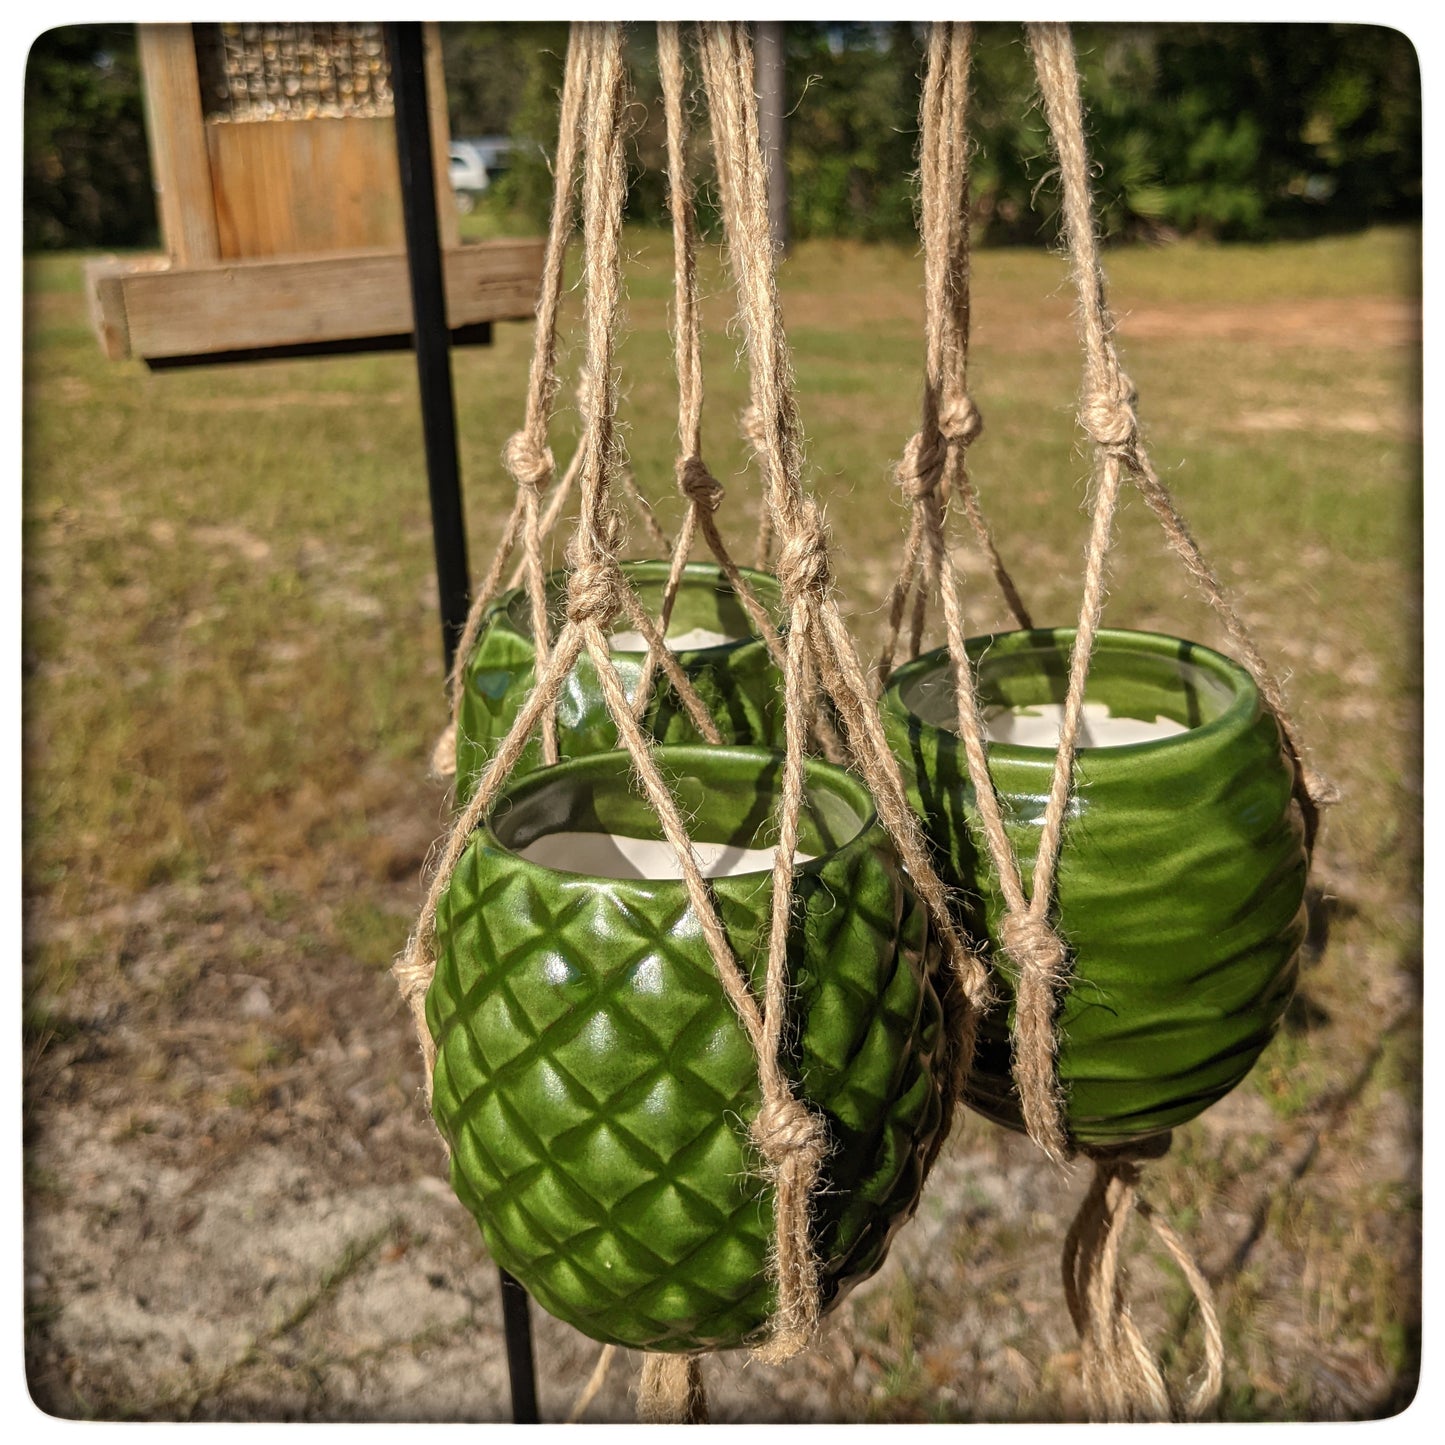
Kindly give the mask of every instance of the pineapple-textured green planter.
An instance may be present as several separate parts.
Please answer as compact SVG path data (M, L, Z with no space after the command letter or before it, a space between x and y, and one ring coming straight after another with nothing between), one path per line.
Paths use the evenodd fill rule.
M668 628L670 637L700 631L732 639L726 642L677 651L676 658L706 706L724 742L780 747L783 740L782 679L763 641L720 566L701 562L685 565ZM465 803L486 763L508 732L534 682L536 657L530 602L523 587L502 594L489 609L467 670L456 744L457 798ZM567 679L557 706L559 754L565 759L616 749L620 743L592 662L584 653ZM703 741L659 667L643 725L658 742L683 744ZM651 618L659 615L670 566L669 562L623 562L622 570ZM764 573L742 567L741 572L776 625L785 611L776 579ZM631 697L641 676L646 648L612 651L620 678ZM549 612L555 625L564 610L568 573L550 573L546 583ZM531 738L515 770L520 774L541 765L540 738ZM624 615L616 627L631 628Z
M1291 997L1304 927L1305 844L1280 730L1246 671L1220 654L1176 637L1108 630L1099 632L1085 702L1106 704L1114 718L1171 719L1185 730L1154 741L1080 748L1058 869L1055 916L1072 972L1057 1014L1058 1066L1070 1135L1081 1146L1120 1144L1162 1132L1197 1115L1241 1081L1272 1036ZM941 649L896 670L884 698L885 725L949 882L959 888L964 924L996 949L1005 905L978 820L964 754L955 730L951 664ZM1065 697L1072 629L979 636L966 643L984 708L1058 705ZM993 742L987 756L1011 843L1028 885L1055 759L1055 748ZM1010 1071L1013 978L1003 954L995 952L1002 1004L983 1022L967 1102L999 1123L1023 1127Z
M550 1312L596 1339L659 1352L736 1348L759 1338L775 1301L766 1266L773 1239L773 1202L747 1131L761 1104L756 1056L723 989L680 879L586 876L520 856L548 835L581 832L661 839L660 824L632 785L627 755L608 753L562 763L510 782L464 852L437 912L437 967L425 1011L437 1049L432 1112L451 1147L452 1186L479 1222L490 1252ZM880 1265L894 1231L913 1212L945 1120L944 1028L925 916L860 783L841 769L809 761L799 849L814 858L796 867L785 1066L801 1097L826 1124L828 1152L811 1213L825 1306ZM662 747L658 755L700 842L760 846L771 838L783 759L764 748ZM756 991L766 972L771 872L714 878L722 924Z

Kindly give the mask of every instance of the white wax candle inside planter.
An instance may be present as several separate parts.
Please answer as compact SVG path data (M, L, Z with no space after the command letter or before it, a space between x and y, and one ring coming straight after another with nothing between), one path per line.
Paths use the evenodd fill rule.
M695 627L686 631L669 634L664 638L667 649L672 652L696 651L725 645L741 639L725 633L701 627ZM609 638L610 650L614 652L647 652L647 642L641 631L621 630L611 634Z
M619 879L679 879L683 876L675 851L666 840L645 839L610 833L560 831L543 835L519 850L521 857L558 871ZM754 848L697 841L692 844L704 877L710 878L772 872L776 848ZM813 856L799 851L794 858L799 863L811 861Z
M1187 732L1185 725L1160 714L1152 720L1113 716L1106 703L1085 701L1076 746L1081 747L1114 747L1153 741ZM1057 749L1064 711L1063 703L1042 703L1011 708L993 708L985 712L986 735L990 741L1020 746Z

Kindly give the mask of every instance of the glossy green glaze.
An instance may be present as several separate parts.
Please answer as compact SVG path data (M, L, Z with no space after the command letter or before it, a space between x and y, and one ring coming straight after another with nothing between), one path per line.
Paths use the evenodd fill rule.
M622 880L558 871L520 857L518 851L548 832L595 831L659 839L659 824L631 781L628 756L613 752L560 764L511 782L462 857L438 911L438 964L425 1009L437 1050L432 1111L452 1150L452 1182L496 1258L553 1314L596 1339L655 1351L736 1348L758 1335L775 1301L765 1270L773 1232L772 1200L746 1132L761 1103L755 1059L678 880ZM829 1152L813 1215L826 1303L879 1267L895 1229L912 1213L939 1142L944 1114L943 1025L925 919L863 787L843 770L809 762L799 851L817 855L797 868L789 963L792 992L785 1047L787 1072L828 1127ZM760 748L663 747L658 756L700 840L761 846L771 835L782 757ZM754 873L712 881L728 938L759 991L766 969L771 873Z
M1304 925L1305 852L1291 769L1277 724L1245 670L1217 653L1179 639L1144 633L1101 631L1085 698L1107 704L1114 716L1175 719L1190 729L1178 736L1124 746L1080 749L1057 875L1055 918L1070 951L1072 976L1058 1012L1059 1069L1072 1139L1083 1145L1123 1144L1187 1122L1240 1082L1272 1036L1291 997ZM942 649L897 669L884 698L885 726L950 883L960 889L963 921L973 936L996 946L1004 902L979 826L963 753L953 726L952 670ZM1063 702L1072 629L977 637L967 643L985 706ZM987 756L1012 844L1029 883L1055 757L1054 749L993 743ZM966 1097L976 1109L1011 1128L1023 1127L1009 1068L1014 978L1003 963L996 970L1004 1004L985 1020Z
M687 564L677 593L669 631L676 635L699 627L740 639L727 644L675 654L727 743L782 746L784 735L782 679L765 645L718 565L700 562ZM482 770L509 730L535 680L535 653L530 604L523 588L505 593L489 608L468 669L457 740L457 798L462 803L470 796ZM564 759L617 749L619 742L591 660L584 653L565 682L558 702L559 752ZM703 741L659 669L644 724L657 742L690 743ZM650 617L660 615L669 562L625 562L621 567ZM784 613L776 579L745 567L741 571L777 624ZM646 652L613 652L622 683L631 696L639 680ZM555 630L561 624L568 573L556 571L547 578L548 603ZM531 738L514 773L528 772L542 763L540 739ZM620 630L631 627L624 616L615 625Z

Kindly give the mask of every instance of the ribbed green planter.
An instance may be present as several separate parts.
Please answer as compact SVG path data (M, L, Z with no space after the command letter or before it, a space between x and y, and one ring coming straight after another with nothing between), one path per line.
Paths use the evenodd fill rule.
M775 1302L767 1271L774 1209L746 1131L761 1104L755 1059L678 880L621 880L560 871L518 856L543 833L587 830L659 839L659 825L629 780L629 757L614 752L561 764L510 783L461 860L438 912L438 964L425 1007L437 1048L432 1112L452 1149L452 1182L495 1256L550 1312L596 1339L656 1351L697 1351L738 1347L759 1334ZM912 1213L939 1142L944 1109L943 1023L924 917L863 787L843 770L810 762L800 849L816 858L797 867L786 1066L802 1097L827 1123L829 1150L812 1218L826 1303L879 1267L893 1232ZM782 762L779 754L753 748L667 747L658 754L701 840L758 846L770 833ZM752 873L712 882L725 930L757 989L765 976L771 873Z
M1245 670L1217 653L1174 637L1105 630L1098 635L1085 701L1106 703L1114 717L1175 719L1189 731L1155 741L1080 750L1057 876L1056 920L1070 951L1072 975L1057 1018L1060 1074L1072 1138L1083 1145L1117 1144L1159 1133L1194 1117L1240 1082L1272 1036L1291 997L1304 927L1305 853L1302 824L1291 798L1293 773L1276 723ZM884 698L885 726L950 882L962 890L964 921L973 936L996 946L1004 903L978 821L963 751L954 730L952 670L942 649L897 669ZM1072 629L981 636L967 642L985 706L1063 702ZM1030 882L1055 750L994 742L987 753L1012 845ZM1023 1127L1009 1068L1014 978L1003 963L995 970L1006 1004L985 1020L966 1099L1000 1124Z
M686 566L676 598L669 631L675 635L700 628L739 639L726 644L675 654L727 743L781 746L784 735L782 679L765 645L719 566L699 561ZM509 730L535 680L536 657L529 598L520 587L501 595L489 610L467 672L457 740L457 797L464 802L471 794L485 765ZM620 745L591 660L584 653L567 679L557 706L559 754L565 759L612 750ZM658 742L690 743L703 741L659 668L643 724ZM663 562L627 562L622 569L651 618L659 615L670 564ZM740 569L777 624L785 609L774 577L751 569ZM613 659L630 697L640 677L646 652L613 652ZM548 606L557 627L563 614L568 573L558 571L547 578ZM515 771L524 773L542 764L540 739L532 737ZM622 616L616 628L630 629L631 624Z

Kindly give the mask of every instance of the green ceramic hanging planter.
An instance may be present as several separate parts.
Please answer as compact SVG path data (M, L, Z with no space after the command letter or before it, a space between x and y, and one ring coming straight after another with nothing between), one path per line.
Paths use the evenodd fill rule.
M756 1057L722 986L669 854L672 877L615 876L641 871L618 858L606 834L640 841L623 848L657 848L662 829L632 783L629 757L618 751L563 763L510 782L464 852L437 913L437 967L425 1004L435 1044L433 1114L451 1149L452 1186L479 1222L490 1252L552 1313L595 1339L653 1351L711 1351L753 1343L767 1324L776 1295L766 1270L774 1233L772 1196L746 1132L761 1105ZM792 990L784 1063L802 1098L826 1123L829 1148L812 1214L825 1306L880 1265L894 1231L912 1212L940 1140L945 1112L944 1028L925 919L863 787L842 769L808 762L798 864L789 963ZM697 846L759 847L772 828L783 758L762 748L662 747L658 760L694 824ZM765 974L772 874L755 870L713 879L721 921L756 990Z
M713 718L724 742L780 747L783 740L783 682L764 642L720 567L699 561L685 566L667 631L679 662ZM534 682L536 657L530 602L523 587L502 594L490 608L468 667L457 736L457 797L462 803L469 797L484 766L508 732ZM620 744L591 660L584 654L566 681L557 708L559 754L565 759L616 749ZM659 670L643 725L659 743L702 742L682 704ZM623 562L622 570L650 617L658 617L670 568L669 562ZM622 643L612 653L622 682L631 696L641 676L647 648L619 622ZM785 611L776 579L762 572L741 568L755 595L777 623ZM548 607L555 622L564 608L568 573L555 571L547 579ZM533 736L514 771L528 772L542 763L540 740Z
M1163 1132L1194 1117L1240 1082L1272 1036L1291 997L1304 927L1305 844L1280 730L1246 671L1222 655L1178 638L1136 632L1100 631L1087 684L1085 722L1092 732L1076 755L1075 780L1058 868L1055 917L1070 954L1071 978L1057 1016L1059 1074L1071 1137L1080 1146L1120 1144ZM1004 903L977 817L963 751L955 731L952 668L942 648L896 670L885 695L884 721L949 882L961 890L964 920L973 936L996 947ZM1056 724L1047 745L1030 745L1065 696L1073 631L1060 629L981 636L967 642L991 735L1023 734L1025 741L992 741L987 758L1013 848L1028 884L1055 759ZM1023 1128L1010 1070L1013 977L1005 963L996 970L1004 1004L984 1021L966 1096L971 1105L1000 1124Z

